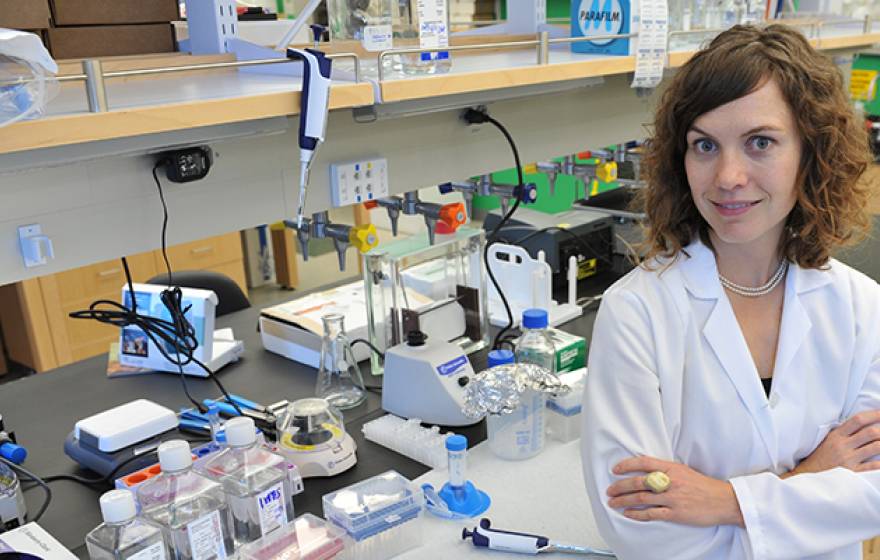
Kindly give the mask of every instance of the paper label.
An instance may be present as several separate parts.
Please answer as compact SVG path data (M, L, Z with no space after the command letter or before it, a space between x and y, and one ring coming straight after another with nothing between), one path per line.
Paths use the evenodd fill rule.
M386 50L393 48L393 33L391 25L376 25L374 26L365 26L363 29L363 45L366 50L372 52L376 52Z
M857 69L851 70L850 87L850 95L853 100L864 101L869 101L873 100L876 87L878 72L873 70Z
M443 0L419 0L417 4L417 12L419 24L419 43L421 48L440 48L449 46L448 33L447 1Z
M287 523L286 501L283 492L283 483L279 482L255 497L257 507L259 514L261 533L264 536Z
M466 356L462 355L440 365L436 369L441 376L450 376L462 371L469 362Z
M128 557L128 560L165 560L166 556L164 541L160 541Z
M662 79L667 53L668 13L668 7L667 0L642 0L640 6L640 26L638 32L638 38L636 56L636 65L634 77L631 87L636 88L655 88Z
M186 526L192 560L209 560L214 559L225 560L226 554L221 525L220 511L214 511L195 520Z

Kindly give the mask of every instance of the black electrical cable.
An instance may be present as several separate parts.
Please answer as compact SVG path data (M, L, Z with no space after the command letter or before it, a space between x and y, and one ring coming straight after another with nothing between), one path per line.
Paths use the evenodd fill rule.
M189 391L183 367L193 363L204 371L239 415L243 415L242 411L210 368L195 357L194 353L199 344L195 329L189 322L185 315L190 307L183 308L183 298L181 288L172 286L172 273L167 254L166 238L168 219L168 211L161 183L156 172L167 160L161 160L153 167L152 175L156 183L163 210L163 221L161 239L161 248L168 275L169 287L160 294L160 298L170 315L171 321L137 314L137 305L131 276L126 257L121 257L127 281L131 308L109 300L99 300L92 303L88 310L75 311L68 315L73 319L90 319L122 328L133 325L138 327L156 346L164 358L178 367L181 383L185 394L198 411L204 413L206 409L203 404L193 397ZM172 358L169 348L177 356Z
M89 478L71 474L65 474L53 475L42 478L45 483L50 483L60 481L65 481L74 482L91 488L95 485L105 484L112 484L119 472L126 466L137 460L157 454L158 448L145 452L128 458L121 462L106 476L95 478ZM191 443L203 443L211 440L209 438L201 438L189 439L181 438Z
M369 347L371 351L379 356L384 358L384 353L379 350L376 346L367 340L362 338L358 338L357 339L353 339L350 343L352 346L358 343L364 344Z
M514 204L488 235L483 254L484 265L490 280L498 293L504 307L509 323L497 333L493 343L493 348L498 348L505 333L513 327L514 322L513 315L507 300L489 265L488 256L491 245L497 242L497 234L510 219L519 207L522 199L522 191L525 187L523 171L520 158L516 144L506 127L484 111L469 108L464 115L465 120L471 124L476 124L488 122L497 128L504 136L512 150L517 173L518 183L514 190L516 199Z
M52 493L51 489L45 481L25 468L0 456L0 461L30 480L37 483L43 490L45 494L45 499L38 512L32 517L28 520L32 522L37 522L41 519L51 502L52 498Z
M168 220L168 212L161 183L157 175L157 171L163 164L167 164L168 160L161 160L154 165L152 170L152 174L158 190L163 209L163 220L161 236L161 247L163 259L167 270L169 287L173 285L172 273L169 260L167 256L166 245L166 236Z

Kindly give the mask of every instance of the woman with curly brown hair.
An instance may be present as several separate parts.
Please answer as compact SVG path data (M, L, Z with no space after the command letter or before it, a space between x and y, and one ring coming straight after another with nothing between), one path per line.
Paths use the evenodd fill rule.
M621 559L861 558L861 541L880 533L880 285L829 256L837 247L861 239L867 231L866 191L858 181L868 162L867 143L848 102L839 70L796 31L773 24L765 29L737 26L719 35L675 74L660 101L644 165L648 178L643 200L648 224L645 262L606 291L594 328L584 401L583 462L586 485L600 532Z

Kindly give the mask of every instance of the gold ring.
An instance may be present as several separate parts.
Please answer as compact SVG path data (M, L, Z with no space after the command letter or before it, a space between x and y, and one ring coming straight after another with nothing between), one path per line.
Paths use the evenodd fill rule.
M670 477L665 473L661 471L653 471L646 476L645 481L645 486L654 493L661 493L667 491L671 483Z

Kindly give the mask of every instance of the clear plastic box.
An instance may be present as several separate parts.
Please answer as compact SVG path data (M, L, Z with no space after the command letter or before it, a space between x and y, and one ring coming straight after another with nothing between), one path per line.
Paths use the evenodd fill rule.
M364 276L367 311L367 328L370 341L381 350L403 343L409 330L419 329L435 339L453 342L459 345L465 353L471 353L487 347L489 340L486 273L482 257L485 240L484 231L460 226L454 234L437 235L433 246L429 244L427 233L385 244L364 256ZM383 370L379 357L372 353L371 366L373 375L381 375Z
M259 539L240 548L239 553L240 560L322 560L351 558L350 554L351 540L342 529L315 516L307 513L295 519L293 523L274 531Z
M353 541L351 557L360 560L382 560L393 557L422 544L422 510L423 498L421 490L395 471L389 471L322 497L324 517L344 530Z
M587 372L585 367L574 371L563 373L558 376L565 385L569 386L570 390L567 394L548 398L547 405L547 430L550 437L555 440L563 442L569 442L579 439L581 434L581 423L582 401Z

